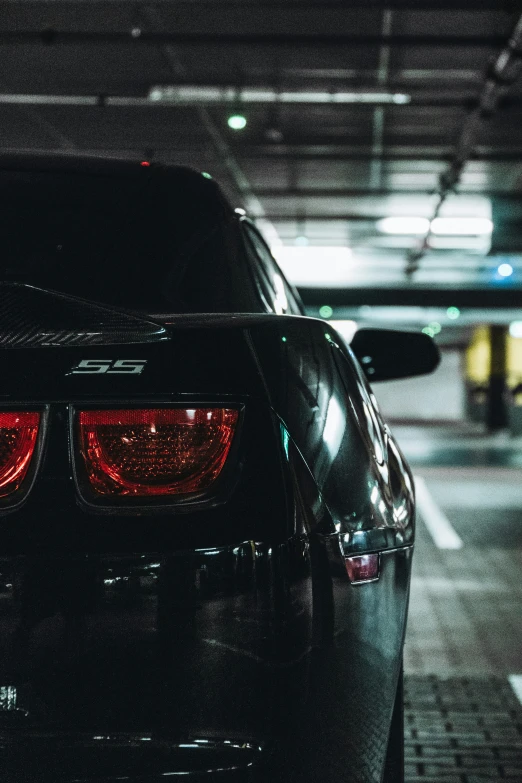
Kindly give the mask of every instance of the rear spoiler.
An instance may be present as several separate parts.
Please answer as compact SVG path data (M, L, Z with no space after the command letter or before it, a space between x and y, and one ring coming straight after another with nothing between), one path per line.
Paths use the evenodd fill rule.
M0 282L0 349L13 349L39 347L64 347L153 343L169 340L169 333L166 326L144 316L53 291L24 284Z
M288 324L289 320L295 321L316 322L321 319L302 315L266 313L208 313L158 314L150 314L150 318L169 327L179 329L197 329L213 327L224 328L241 328L246 329L257 326L281 325Z

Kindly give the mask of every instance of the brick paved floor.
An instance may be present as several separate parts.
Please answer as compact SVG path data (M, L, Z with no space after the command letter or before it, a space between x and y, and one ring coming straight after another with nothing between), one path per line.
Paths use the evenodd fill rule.
M406 782L411 783L481 783L507 780L516 783L522 782L522 707L505 679L492 677L451 678L445 679L434 676L408 675L405 681L405 752Z

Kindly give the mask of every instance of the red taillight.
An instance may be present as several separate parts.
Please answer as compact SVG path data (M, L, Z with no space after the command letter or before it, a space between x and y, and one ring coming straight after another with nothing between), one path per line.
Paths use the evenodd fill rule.
M94 410L80 412L78 416L80 445L90 483L99 495L134 496L139 497L152 496L183 495L208 490L222 470L229 452L238 418L238 410L206 407L187 409Z
M36 444L40 420L40 414L36 412L0 412L0 498L10 495L18 489L26 476Z

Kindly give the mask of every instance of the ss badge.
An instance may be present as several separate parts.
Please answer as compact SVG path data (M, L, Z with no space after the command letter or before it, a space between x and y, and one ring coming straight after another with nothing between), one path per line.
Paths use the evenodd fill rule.
M89 359L87 360L82 360L67 374L141 374L148 360L124 359L111 360L109 359Z

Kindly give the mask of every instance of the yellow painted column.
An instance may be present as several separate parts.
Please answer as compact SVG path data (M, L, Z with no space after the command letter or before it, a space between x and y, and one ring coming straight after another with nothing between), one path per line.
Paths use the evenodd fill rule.
M484 423L488 392L491 355L491 349L489 335L489 327L484 324L475 327L465 354L465 375L467 416L473 421Z

